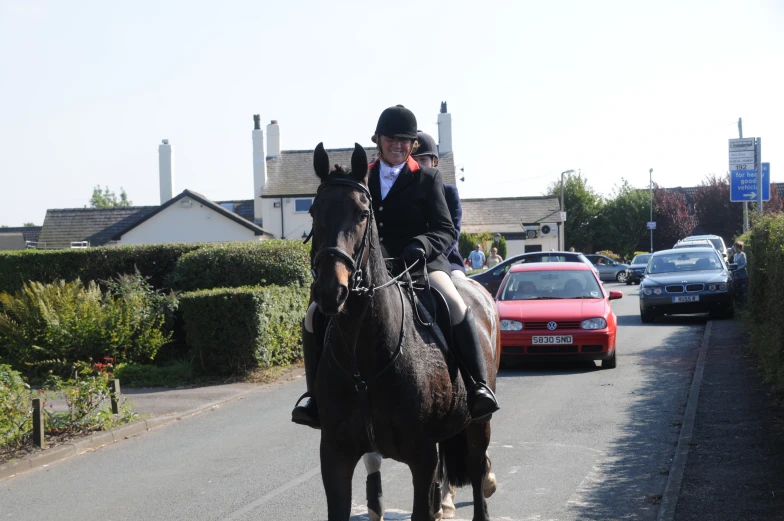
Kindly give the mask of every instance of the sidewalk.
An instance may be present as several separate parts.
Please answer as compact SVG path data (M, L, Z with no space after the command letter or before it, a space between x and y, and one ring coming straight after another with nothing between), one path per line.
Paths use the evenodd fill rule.
M747 521L784 519L784 408L774 408L768 386L763 383L754 357L746 351L746 335L738 320L714 320L712 327L692 437L674 519L680 521L742 520Z
M304 370L300 367L283 372L275 381L265 384L238 383L187 388L165 388L123 389L121 384L121 393L133 410L141 419L108 431L101 431L86 437L71 440L67 443L51 446L23 458L0 466L0 480L5 479L68 457L134 436L156 427L191 416L259 391L277 383L299 378L304 374ZM54 410L60 411L68 410L63 399L51 400Z

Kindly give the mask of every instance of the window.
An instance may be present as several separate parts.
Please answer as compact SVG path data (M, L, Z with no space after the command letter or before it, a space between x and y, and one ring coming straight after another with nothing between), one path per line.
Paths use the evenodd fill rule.
M295 213L303 213L308 212L313 202L312 198L306 199L295 199Z

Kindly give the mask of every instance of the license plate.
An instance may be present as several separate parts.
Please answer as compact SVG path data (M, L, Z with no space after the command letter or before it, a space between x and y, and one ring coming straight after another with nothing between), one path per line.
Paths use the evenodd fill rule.
M699 301L699 297L698 295L694 295L692 296L684 296L672 297L672 302L674 303L695 302Z
M569 336L532 336L532 344L573 344L573 338L570 334Z

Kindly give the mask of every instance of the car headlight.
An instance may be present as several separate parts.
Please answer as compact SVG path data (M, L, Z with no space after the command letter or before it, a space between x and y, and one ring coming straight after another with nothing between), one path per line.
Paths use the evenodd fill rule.
M652 290L648 288L643 288L642 290L645 295L650 295L652 294Z
M708 287L709 291L716 291L717 287L717 285L715 284L709 284Z
M503 331L519 331L523 329L523 325L521 322L513 320L501 320L501 325L500 329Z
M607 324L605 318L593 318L582 321L581 325L582 329L590 330L601 329L606 328Z
M662 289L657 287L653 289L653 293L656 295L661 295L662 291Z
M718 286L718 290L721 291L726 291L728 286L727 283L720 283Z

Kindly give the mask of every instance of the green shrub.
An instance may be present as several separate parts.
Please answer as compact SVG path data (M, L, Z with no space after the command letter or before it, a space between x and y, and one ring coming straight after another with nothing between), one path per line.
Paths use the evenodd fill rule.
M311 278L309 264L309 246L298 241L282 240L267 240L255 242L244 242L210 245L185 255L177 262L173 277L173 285L177 290L192 291L204 289L268 285L306 284Z
M129 363L122 363L117 366L114 373L115 377L119 379L123 388L128 387L176 387L181 386L189 382L193 377L193 373L191 363L187 361L182 361L174 364L160 367L153 365Z
M301 357L301 321L307 309L309 298L308 290L304 286L292 285L283 287L278 286L225 288L187 293L180 295L180 304L184 318L187 343L193 352L195 363L205 374L238 374L254 368L287 364Z
M603 250L596 253L608 257L617 262L621 262L622 261L621 256L609 250Z
M17 443L25 433L31 429L32 423L30 415L32 407L30 387L24 381L20 373L14 370L8 364L0 364L0 447Z
M461 232L458 241L458 250L460 254L463 259L467 259L471 251L473 251L477 242L476 238L472 235L465 232Z
M507 259L507 245L505 237L501 236L500 239L494 240L491 247L497 248L498 253L503 259Z
M85 282L110 280L121 274L133 274L138 270L155 289L170 289L170 281L176 262L183 254L202 248L203 244L165 244L62 250L27 250L16 252L0 252L0 291L11 292L21 289L24 282L33 281L49 284L59 280L73 281L78 278Z
M29 376L39 375L48 370L61 374L69 374L75 362L97 362L108 356L118 361L148 361L153 359L158 349L172 336L162 330L167 316L175 305L171 300L152 290L139 275L125 275L106 283L109 289L105 292L93 281L85 286L79 279L73 282L60 281L52 284L25 283L22 289L14 294L0 293L0 358Z

